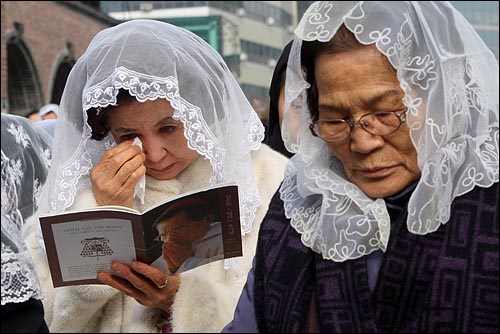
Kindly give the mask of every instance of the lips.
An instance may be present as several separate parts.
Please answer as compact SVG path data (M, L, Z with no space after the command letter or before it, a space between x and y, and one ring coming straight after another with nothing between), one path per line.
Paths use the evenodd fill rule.
M175 164L176 163L173 163L163 168L155 168L149 167L150 171L157 173L164 173L168 172L172 169Z
M358 169L358 172L367 178L380 178L388 176L392 171L394 167L395 166L385 166L383 167L379 167L362 169Z

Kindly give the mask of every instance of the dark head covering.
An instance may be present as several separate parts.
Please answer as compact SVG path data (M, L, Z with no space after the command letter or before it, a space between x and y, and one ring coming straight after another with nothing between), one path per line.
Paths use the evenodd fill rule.
M209 202L205 199L194 197L185 197L187 198L182 198L176 201L167 207L163 213L157 218L152 227L154 229L156 229L156 226L161 222L173 216L179 212L184 209L189 209L193 208L197 211L194 218L202 217L206 215L206 211L209 210ZM201 215L196 215L199 213Z
M284 83L282 80L283 75L286 70L292 43L291 40L284 48L275 68L272 79L269 92L270 97L269 114L269 121L268 132L266 138L266 143L273 149L283 154L290 158L293 154L287 151L282 140L279 119L279 101L280 89Z

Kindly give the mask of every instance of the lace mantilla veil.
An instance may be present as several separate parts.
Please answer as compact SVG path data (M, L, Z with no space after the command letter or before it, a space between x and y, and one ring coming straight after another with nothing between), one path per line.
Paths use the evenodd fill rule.
M50 166L52 138L42 129L37 130L31 126L31 121L24 117L7 114L2 114L1 131L2 148L1 153L1 282L1 305L24 302L30 299L41 299L42 294L38 277L23 235L23 227L25 220L33 215L37 209L38 200Z
M322 140L312 136L309 130L310 119L306 91L309 86L303 75L300 58L302 41L330 41L342 23L365 45L374 44L396 70L401 87L405 93L403 101L408 108L407 123L410 129L410 135L418 154L418 163L422 175L408 203L407 229L413 234L426 234L434 231L450 219L450 206L454 198L470 191L476 186L488 187L499 180L499 90L498 64L494 56L463 16L447 2L415 1L411 2L347 1L318 1L309 7L297 27L288 65L286 78L285 113L282 132L287 150L298 153L289 161L280 193L285 205L285 213L304 244L328 259L338 262L361 257L377 250L386 250L390 232L390 219L383 199L371 199L346 178L340 161L330 153Z
M181 120L184 126L184 134L188 141L188 145L204 158L209 160L213 170L210 182L213 185L225 182L238 182L240 197L241 230L243 235L251 231L257 206L261 203L256 181L253 175L250 152L259 148L264 136L264 128L258 116L249 103L221 56L207 43L191 32L164 22L152 20L132 20L101 31L94 37L85 53L78 60L70 73L60 104L58 122L55 134L52 167L42 197L41 212L58 212L68 210L74 202L75 196L84 189L91 187L89 173L107 148L116 144L110 132L101 142L91 139L91 129L87 122L87 109L116 105L116 97L120 89L125 89L140 102L161 98L169 101L174 110L173 118Z

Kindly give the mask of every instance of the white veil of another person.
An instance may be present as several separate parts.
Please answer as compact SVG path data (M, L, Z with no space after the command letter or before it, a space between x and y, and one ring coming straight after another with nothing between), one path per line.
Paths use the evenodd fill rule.
M48 173L51 155L51 137L42 130L38 132L32 126L31 121L24 117L2 113L1 118L1 273L1 305L24 302L30 299L41 299L42 293L37 274L23 235L25 220L32 216L36 212L40 194Z
M285 113L282 133L287 149L296 153L288 165L280 192L285 204L285 212L295 230L300 233L303 243L327 259L342 261L358 258L377 250L386 250L390 232L390 219L383 199L371 199L346 178L341 162L329 150L321 139L312 135L309 129L311 119L307 101L307 90L310 86L305 78L301 64L301 49L303 41L329 42L343 23L363 45L374 44L396 70L404 96L403 102L408 108L407 121L412 141L417 151L421 177L409 201L407 227L412 234L427 234L436 230L450 219L450 207L453 199L470 191L475 187L488 187L499 180L499 91L498 62L474 29L449 2L417 1L409 2L359 1L317 1L310 6L298 25L288 64L286 79Z
M256 209L261 203L256 181L253 174L250 152L259 148L264 136L264 127L222 58L210 45L193 33L170 24L154 20L132 20L101 31L94 37L85 53L78 60L70 73L60 104L54 142L52 166L42 198L41 211L50 213L68 210L81 190L91 187L89 173L107 149L116 144L110 132L102 141L91 139L91 129L87 122L89 108L104 108L117 103L116 98L120 88L125 90L140 102L161 98L169 101L174 110L173 118L182 121L188 145L211 164L213 171L210 181L212 185L228 182L238 182L240 198L241 232L245 234L251 231Z

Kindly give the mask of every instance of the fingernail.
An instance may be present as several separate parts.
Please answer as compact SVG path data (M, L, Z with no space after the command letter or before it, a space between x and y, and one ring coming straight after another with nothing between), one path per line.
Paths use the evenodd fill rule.
M107 277L103 274L99 273L98 272L97 279L103 283L106 283L106 278L104 277Z
M116 263L112 263L111 268L112 270L118 272L120 268L120 266Z

